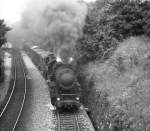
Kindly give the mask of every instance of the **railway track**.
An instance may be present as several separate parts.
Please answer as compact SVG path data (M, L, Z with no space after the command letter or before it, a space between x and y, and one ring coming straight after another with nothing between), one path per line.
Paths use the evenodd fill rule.
M86 122L89 120L85 120L88 118L85 118L85 113L82 111L78 111L80 112L65 113L61 113L57 112L55 116L54 115L52 116L56 118L53 119L56 119L54 123L58 125L56 126L55 130L57 131L94 131L94 127L93 130L90 130L93 128L89 127L92 125L89 125L89 122Z
M17 51L15 52L13 51L14 56L13 59L13 72L14 78L12 86L12 90L8 99L8 100L5 105L1 113L0 114L0 131L14 131L20 116L22 111L26 96L26 85L27 83L25 69L23 62L20 55Z

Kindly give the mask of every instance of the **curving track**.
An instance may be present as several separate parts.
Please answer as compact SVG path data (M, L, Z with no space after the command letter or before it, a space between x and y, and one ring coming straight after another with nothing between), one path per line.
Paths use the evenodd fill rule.
M26 94L26 82L27 84L25 69L24 65L19 52L15 50L16 51L12 51L13 53L13 71L14 81L12 85L10 86L13 86L12 89L11 93L9 98L0 115L0 131L14 131L20 116L22 111L25 100Z

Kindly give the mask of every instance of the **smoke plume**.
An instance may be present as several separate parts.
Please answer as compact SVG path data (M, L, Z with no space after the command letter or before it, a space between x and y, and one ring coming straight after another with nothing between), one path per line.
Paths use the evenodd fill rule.
M61 50L62 48L66 50L68 49L69 54L73 54L71 53L74 49L74 47L77 39L82 36L82 28L84 24L84 20L87 12L86 5L84 2L75 0L69 1L71 0L37 0L39 1L35 0L28 4L25 10L22 15L22 19L20 23L16 26L19 28L15 28L10 34L11 38L11 40L16 38L16 34L19 35L20 41L35 44L35 43L40 44L45 44L49 46L49 48L53 48L55 52L58 55L63 53L60 52L65 50Z

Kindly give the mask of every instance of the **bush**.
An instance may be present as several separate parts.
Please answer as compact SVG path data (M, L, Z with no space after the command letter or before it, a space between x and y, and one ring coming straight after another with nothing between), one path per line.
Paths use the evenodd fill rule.
M4 80L4 65L0 66L0 82L3 82Z
M116 39L112 29L110 28L109 19L111 19L111 15L108 15L110 14L106 12L109 10L110 6L109 1L105 1L103 0L102 2L98 1L94 4L92 9L90 8L87 16L85 25L83 29L83 37L79 39L78 43L76 46L78 51L80 55L82 60L84 59L85 61L85 58L87 62L90 61L102 59L108 59L112 52L116 47L117 45L117 39Z
M93 6L93 8L90 8L87 16L85 25L83 29L83 37L79 39L77 46L76 45L79 55L80 53L81 59L86 59L87 62L91 61L100 60L105 60L109 58L118 45L118 42L131 36L135 36L144 35L150 37L150 1L134 0L117 0L113 1L109 0L105 1L101 0L96 2Z
M8 31L10 31L10 28L8 27L4 24L4 20L0 20L0 47L7 42L6 37L7 36L5 36Z
M88 106L91 111L91 116L95 124L98 131L107 131L105 130L112 131L110 130L118 131L116 130L123 131L144 131L148 125L150 120L149 103L150 95L149 97L150 90L149 92L150 80L150 46L149 39L144 37L133 37L127 40L120 44L120 45L111 58L104 63L90 63L85 73L88 82L91 80L91 76L94 82L93 87L88 87L88 89L91 89L87 95L87 101L84 103L88 103Z
M83 37L79 39L79 40L76 46L78 53L80 57L81 65L85 69L85 64L92 61L93 64L89 63L88 70L84 75L86 76L84 87L85 96L84 103L90 108L91 112L91 116L93 120L98 131L112 130L117 131L127 131L131 130L134 131L138 131L145 130L149 122L150 117L149 110L149 103L148 105L149 97L149 71L150 67L149 60L150 57L149 52L150 47L149 40L145 37L138 37L132 38L122 43L120 42L132 36L139 36L143 35L149 37L150 37L150 1L134 0L117 0L113 1L109 0L106 1L102 0L96 2L91 9L90 7L88 14L86 18L86 23L83 30ZM87 77L92 75L92 81L91 77Z
M4 58L4 53L1 49L0 52L0 82L3 82L4 80L4 60L3 62Z

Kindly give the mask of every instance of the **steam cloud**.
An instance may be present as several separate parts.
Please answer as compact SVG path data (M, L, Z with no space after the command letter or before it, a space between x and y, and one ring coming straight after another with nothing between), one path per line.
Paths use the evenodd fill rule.
M82 28L84 24L84 20L87 12L86 4L84 2L75 0L69 1L71 0L56 0L58 1L52 0L35 0L31 2L30 2L22 15L22 21L18 24L14 26L15 28L9 35L10 40L14 42L13 39L17 43L16 38L19 42L24 43L22 42L27 43L27 42L31 44L35 43L40 44L45 44L54 49L56 55L60 55L66 54L62 52L67 50L68 54L71 55L75 45L76 41L82 34Z

